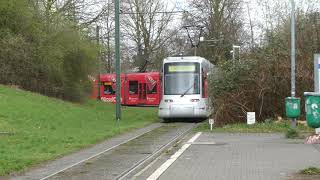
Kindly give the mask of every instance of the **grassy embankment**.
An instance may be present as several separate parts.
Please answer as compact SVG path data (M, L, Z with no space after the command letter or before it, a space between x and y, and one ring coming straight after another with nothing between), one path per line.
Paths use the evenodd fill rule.
M156 121L156 108L145 108L123 107L120 129L117 128L114 115L114 106L112 105L90 100L82 104L75 104L52 98L50 98L36 94L6 87L0 85L0 175L4 175L16 170L20 170L29 166L48 160L53 159L65 154L75 151L134 128L139 128Z

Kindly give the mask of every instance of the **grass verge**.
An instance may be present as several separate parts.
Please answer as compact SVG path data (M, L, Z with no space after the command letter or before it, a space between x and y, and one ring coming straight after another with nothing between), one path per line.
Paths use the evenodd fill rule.
M285 133L285 137L290 139L294 139L299 137L300 135L299 131L295 129L289 128Z
M309 168L304 169L299 172L299 174L308 175L320 175L320 168L313 167L309 167Z
M36 94L10 88L4 86L0 86L0 176L5 175L11 172L23 169L27 167L44 161L53 159L68 153L75 151L116 135L135 128L139 128L156 121L156 108L148 108L122 107L122 119L120 123L120 128L117 128L114 113L114 105L89 100L82 104L75 104L52 98L50 98Z
M257 123L253 125L248 125L244 123L233 124L229 124L221 127L214 127L213 132L220 132L249 133L286 133L290 127L290 122L288 121L284 121L276 122L270 121L272 122L258 123ZM301 124L297 126L297 131L300 133L309 133L314 131L314 130L304 125ZM210 131L210 127L207 121L206 121L202 123L194 130L197 131Z

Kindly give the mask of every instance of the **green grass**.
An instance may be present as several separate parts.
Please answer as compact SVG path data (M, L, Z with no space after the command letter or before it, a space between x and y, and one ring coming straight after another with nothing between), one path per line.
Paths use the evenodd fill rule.
M283 133L287 132L290 127L290 123L289 121L285 121L277 122L269 121L271 122L263 123L257 123L253 125L248 125L244 123L232 124L226 125L222 127L215 127L212 132L225 132L246 133L273 133L271 132L279 133ZM194 130L199 131L210 131L210 127L207 121L206 121L202 123ZM313 132L314 130L310 128L303 125L299 125L296 130L300 132L301 133L306 133Z
M320 175L320 168L313 167L309 167L309 168L301 170L300 173L300 174L309 175Z
M11 134L0 133L0 175L4 175L14 171L20 170L35 164L58 157L91 145L103 140L132 129L145 126L157 120L156 112L156 108L148 108L122 107L122 119L120 123L120 129L117 128L115 120L114 105L104 103L90 100L82 104L75 104L52 98L47 97L32 93L13 89L0 85L0 132L5 132Z
M298 134L300 134L298 130L290 128L285 132L285 137L291 139L297 138L301 135Z

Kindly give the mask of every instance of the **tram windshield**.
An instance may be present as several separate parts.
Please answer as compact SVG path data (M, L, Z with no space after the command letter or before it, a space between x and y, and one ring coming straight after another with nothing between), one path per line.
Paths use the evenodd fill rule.
M164 94L167 95L182 95L200 94L200 67L199 63L189 62L180 62L176 63L166 63L164 66Z

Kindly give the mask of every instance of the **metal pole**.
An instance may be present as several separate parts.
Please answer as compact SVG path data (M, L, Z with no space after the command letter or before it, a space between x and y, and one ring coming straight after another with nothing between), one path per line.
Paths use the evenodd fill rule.
M291 0L291 7L292 5L291 14L291 97L295 97L296 93L295 82L295 53L296 55L295 48L295 4L294 0ZM294 128L296 128L296 119L294 118L293 117L291 127Z
M233 44L232 50L233 48L232 53L233 64L234 62L235 64L235 46Z
M98 94L97 98L100 100L101 99L100 94L101 94L100 89L101 83L100 76L101 70L101 66L100 51L100 46L99 48L98 57L97 56L98 62ZM100 32L100 26L97 26L96 29L96 38L97 44L99 47L99 42Z
M238 51L239 55L239 64L241 61L241 46L239 46L239 53Z
M119 1L121 0L115 0L115 59L116 77L116 119L118 124L118 126L121 118L121 102L120 91L121 87L120 70L120 3Z

